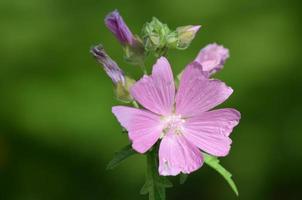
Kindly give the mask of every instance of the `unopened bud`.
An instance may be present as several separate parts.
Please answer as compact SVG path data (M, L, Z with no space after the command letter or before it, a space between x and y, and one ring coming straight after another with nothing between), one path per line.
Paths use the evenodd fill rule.
M124 73L119 67L115 61L111 59L107 53L105 51L102 45L100 44L92 48L91 49L90 51L97 61L103 65L103 68L107 74L112 80L115 85L119 84L117 83L125 84L125 78Z
M196 26L188 25L190 26L185 26L179 27L176 29L177 35L178 33L178 38L177 49L186 49L190 44L195 37L196 34L199 30L201 26Z
M157 19L158 18L153 17L152 21L145 24L145 25L142 31L143 36L143 40L144 46L147 51L159 52L163 49L167 47L167 37L170 32L171 32L167 24L164 24Z
M107 15L105 19L105 23L108 28L115 36L118 39L121 44L126 45L133 45L134 41L134 38L132 33L117 10L115 10Z

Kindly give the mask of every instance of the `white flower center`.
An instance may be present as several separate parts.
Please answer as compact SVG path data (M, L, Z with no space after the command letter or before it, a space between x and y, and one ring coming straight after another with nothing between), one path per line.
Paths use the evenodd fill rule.
M169 131L173 131L176 134L181 134L184 128L183 127L184 122L185 124L185 120L180 116L182 115L171 114L173 115L170 115L163 117L162 122L164 123L164 127L163 132L161 136L161 138L165 136Z

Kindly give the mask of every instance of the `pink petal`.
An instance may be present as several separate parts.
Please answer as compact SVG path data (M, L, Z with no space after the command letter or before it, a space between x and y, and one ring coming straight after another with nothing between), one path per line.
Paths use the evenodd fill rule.
M122 106L116 106L112 108L112 111L118 120L121 124L128 132L129 137L132 142L132 146L134 150L138 151L140 153L144 153L152 147L156 142L160 136L163 127L160 121L160 116L159 116L148 111L143 110L130 107Z
M165 176L169 176L169 175L173 176L177 175L182 172L187 174L192 172L198 169L202 166L203 162L203 158L201 152L194 146L189 143L182 135L178 135L174 133L168 134L162 139L160 144L159 153L159 174Z
M194 62L187 66L182 75L178 91L176 97L176 113L180 114L184 117L190 117L201 113L209 110L222 103L232 94L233 90L222 82L218 80L208 79L200 66L200 63Z
M184 135L188 141L195 145L202 150L210 154L217 156L223 156L227 155L230 149L230 146L232 142L229 136L233 129L239 122L240 117L240 113L234 109L218 109L220 110L215 110L203 113L197 116L187 119L184 126Z
M219 133L223 135L228 136L230 135L234 127L237 126L241 117L240 112L234 109L230 108L225 108L223 109L218 109L206 112L194 117L194 118L187 120L190 124L190 126L202 127L202 129L210 132L211 131L217 133Z
M136 100L143 106L147 109L158 114L165 115L171 113L173 106L174 102L175 90L173 75L170 65L167 59L161 56L153 67L152 76L145 76L133 85L131 89L131 94L134 98Z
M160 79L164 80L169 83L170 82L172 82L174 85L173 73L171 69L170 65L168 61L165 57L160 57L157 61L153 67L152 72L152 76L159 77L160 77Z
M208 72L212 71L215 67L216 66L220 63L219 62L217 59L211 59L213 60L208 60L204 61L200 64L202 64L202 67L203 71Z

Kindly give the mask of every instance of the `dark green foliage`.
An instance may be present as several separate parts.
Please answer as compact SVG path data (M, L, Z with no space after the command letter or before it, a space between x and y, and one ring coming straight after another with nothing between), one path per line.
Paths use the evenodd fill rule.
M119 151L115 153L113 158L108 164L106 168L108 170L114 169L117 166L123 161L129 157L135 154L136 153L132 148L130 144L129 144Z

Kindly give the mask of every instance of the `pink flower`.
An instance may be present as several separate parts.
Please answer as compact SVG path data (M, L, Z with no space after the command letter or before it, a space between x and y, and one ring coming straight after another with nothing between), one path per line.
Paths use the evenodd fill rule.
M205 47L200 51L195 60L197 62L202 66L204 73L205 71L208 75L209 76L213 74L222 69L224 64L226 60L229 56L229 50L220 45L217 45L215 42L214 44L210 44Z
M203 158L201 150L215 156L224 156L228 154L232 140L228 137L232 131L233 127L239 123L240 113L234 109L229 108L213 110L212 109L226 100L231 94L233 90L222 82L218 80L211 80L206 77L199 64L195 62L187 66L182 75L179 87L176 94L173 76L170 65L166 58L161 57L153 67L152 75L144 77L134 84L131 90L132 96L146 109L140 109L123 106L116 106L111 109L123 127L127 129L131 141L133 149L140 153L146 153L160 138L159 157L159 173L162 175L176 175L180 173L190 173L201 167L203 163Z

